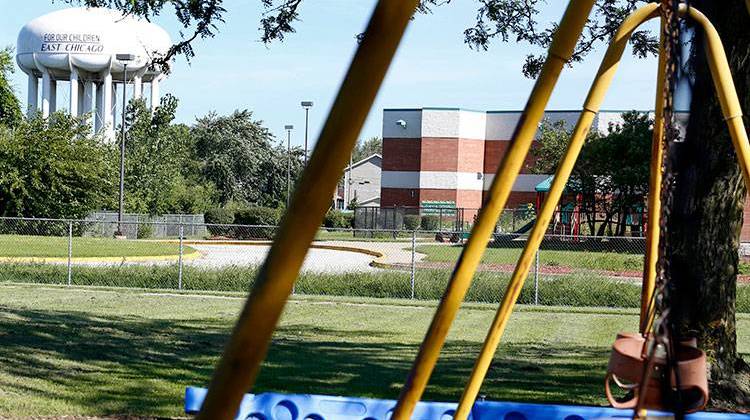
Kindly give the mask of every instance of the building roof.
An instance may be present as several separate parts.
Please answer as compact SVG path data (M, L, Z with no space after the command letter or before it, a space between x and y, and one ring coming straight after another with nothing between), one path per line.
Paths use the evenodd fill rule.
M552 181L554 180L554 175L552 175L547 178L535 186L535 191L538 192L547 192L550 190Z
M371 155L358 161L351 164L351 166L347 166L343 171L347 171L363 164L375 158L378 158L382 160L382 155L377 153L375 153Z

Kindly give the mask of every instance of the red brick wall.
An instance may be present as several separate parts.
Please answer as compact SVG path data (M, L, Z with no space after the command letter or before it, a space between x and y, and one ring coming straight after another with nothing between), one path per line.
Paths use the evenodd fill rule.
M420 194L420 189L388 188L381 188L381 207L405 206L414 207L419 206Z
M458 166L458 139L452 138L423 138L421 141L421 162L420 169L423 171L448 171L455 172Z
M407 139L383 138L382 166L382 170L391 171L419 171L421 158L421 141L418 139Z
M510 141L485 141L484 164L484 173L496 173L498 167L502 158L505 154L510 144ZM530 152L526 158L520 173L526 174L531 173L530 168L534 161L532 154Z
M750 193L745 202L744 206L743 219L743 223L741 231L740 240L742 242L750 242Z
M533 203L536 205L536 192L511 192L507 203L505 207L508 210L515 209L522 204Z
M457 194L456 190L436 189L420 189L420 202L429 201L457 201Z
M474 190L457 190L456 195L456 203L457 207L468 208L479 208L482 204L482 200L483 192Z
M484 166L485 142L481 140L473 140L459 139L458 143L459 157L457 170L460 172L484 172Z

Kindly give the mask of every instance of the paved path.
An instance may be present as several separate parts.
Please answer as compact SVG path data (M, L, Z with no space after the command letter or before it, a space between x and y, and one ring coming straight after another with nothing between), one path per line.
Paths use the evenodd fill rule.
M185 265L204 268L218 268L236 265L258 265L263 262L270 248L266 245L217 245L191 244L190 246L203 254L200 258L185 261ZM321 249L310 249L303 265L302 271L329 272L344 272L377 270L369 265L375 257L361 253L348 251Z
M374 271L380 269L372 266L373 261L379 264L406 267L411 265L412 257L411 242L329 241L319 241L314 244L323 247L334 247L343 249L331 249L311 248L303 265L302 271L329 272L339 273L357 271ZM243 266L258 265L263 262L270 248L268 243L212 243L208 241L187 243L186 245L198 251L200 255L186 257L183 262L187 266L202 268L219 268L233 266ZM73 264L77 266L151 265L172 265L177 263L177 255L151 259L147 257L101 260L74 259ZM426 255L415 252L414 257L416 262L421 262ZM51 264L67 264L63 258L52 261L44 261ZM352 248L369 251L370 254L345 249Z
M401 241L403 242L349 241L321 241L314 244L326 246L331 246L350 247L364 249L382 254L379 258L373 257L370 259L376 259L377 263L388 264L394 264L398 265L411 264L412 259L411 242ZM422 261L427 255L416 252L414 256L416 262Z

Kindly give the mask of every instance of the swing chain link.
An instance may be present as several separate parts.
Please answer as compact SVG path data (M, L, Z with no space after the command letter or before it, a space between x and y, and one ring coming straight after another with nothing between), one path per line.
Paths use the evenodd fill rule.
M672 280L669 256L669 223L674 201L675 176L672 166L672 145L680 140L680 132L675 120L674 109L674 96L681 58L680 45L679 0L660 0L660 6L663 19L664 43L663 47L664 61L663 110L663 130L659 145L662 149L661 180L659 226L659 250L656 268L655 290L650 303L649 313L653 312L655 318L650 332L643 331L651 336L645 341L646 370L642 377L642 382L639 386L640 390L646 390L648 382L653 378L661 381L667 395L671 388L668 372L671 366L667 366L667 372L652 372L647 368L655 366L654 360L659 359L674 360L674 349L669 307L670 291ZM634 418L639 418L641 407L637 407L634 413ZM643 398L639 398L639 406L643 403Z
M663 151L662 168L661 203L659 249L657 265L655 312L662 318L653 331L654 335L667 335L669 330L667 320L672 276L669 255L669 223L674 202L675 175L672 166L672 145L679 140L679 130L676 125L674 111L674 96L680 60L680 28L678 12L679 0L662 0L661 5L664 18L665 43L664 50L666 58L665 80L663 94L663 121L664 127L661 145ZM661 340L666 337L654 337Z
M671 270L669 258L669 222L673 206L675 178L672 166L671 148L673 144L679 140L680 133L675 121L674 108L674 94L680 62L680 28L678 12L679 0L661 0L661 7L664 18L665 43L664 47L665 61L665 78L663 94L663 121L664 127L661 145L664 158L661 165L662 179L660 196L661 208L659 223L660 230L659 237L659 253L657 263L657 270L654 311L659 316L665 315L665 310L669 305L668 301L671 282ZM668 329L661 328L662 333Z

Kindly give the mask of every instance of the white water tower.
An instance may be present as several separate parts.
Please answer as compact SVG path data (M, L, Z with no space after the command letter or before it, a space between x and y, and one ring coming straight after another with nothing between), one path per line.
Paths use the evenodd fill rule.
M144 94L144 85L150 85L150 103L153 110L159 103L159 84L164 76L158 67L150 68L153 59L164 55L172 44L170 37L160 26L129 16L125 16L119 11L103 8L70 8L53 12L32 20L21 29L17 43L17 64L28 76L28 115L40 112L45 118L57 108L57 81L69 81L69 111L73 116L94 112L94 130L104 130L105 136L111 139L114 135L117 84L134 85L134 97L139 98ZM118 60L118 56L130 59L126 62ZM41 78L41 102L39 83Z

